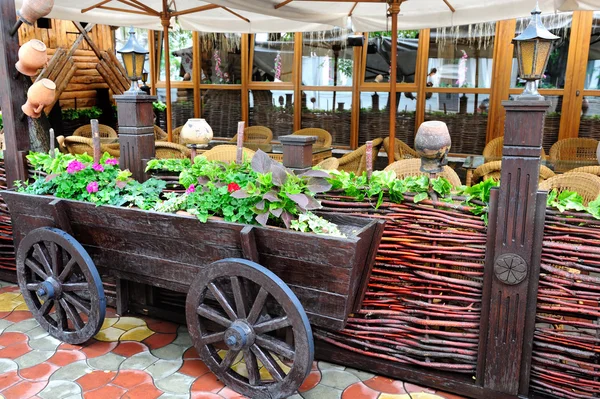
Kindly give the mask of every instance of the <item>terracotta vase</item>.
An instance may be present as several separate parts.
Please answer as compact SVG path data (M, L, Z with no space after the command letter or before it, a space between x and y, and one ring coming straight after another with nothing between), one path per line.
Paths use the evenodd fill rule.
M181 130L180 137L181 142L185 144L208 144L213 137L213 132L211 128L205 119L189 119Z
M22 21L30 25L32 25L40 18L47 16L51 11L54 5L54 0L23 0L22 6L17 12L17 14Z
M27 94L28 98L27 102L22 107L23 112L30 117L36 119L40 117L43 109L54 101L56 86L54 82L48 79L41 79L41 80L33 84L29 89Z
M29 76L34 76L40 68L47 64L47 49L45 44L37 39L33 39L21 46L18 53L19 59L15 66L18 71L24 75Z
M427 173L441 173L443 170L443 166L447 164L447 155L451 146L451 138L447 127L445 123L440 121L429 121L421 124L415 137L414 147L421 160L421 171Z

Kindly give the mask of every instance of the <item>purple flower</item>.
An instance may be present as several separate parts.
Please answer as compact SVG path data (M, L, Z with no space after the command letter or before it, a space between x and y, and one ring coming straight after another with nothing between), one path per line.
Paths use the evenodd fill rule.
M85 164L84 164L77 160L74 160L70 162L67 167L67 173L72 174L80 171L86 168Z
M98 192L99 188L98 182L94 181L92 182L91 182L87 185L86 189L90 194Z
M114 158L110 158L105 161L106 166L107 165L117 165L119 164L119 160Z
M94 164L93 167L94 170L98 172L104 172L104 167L100 164Z
M185 193L188 194L190 194L195 192L195 186L196 185L192 184L186 189Z

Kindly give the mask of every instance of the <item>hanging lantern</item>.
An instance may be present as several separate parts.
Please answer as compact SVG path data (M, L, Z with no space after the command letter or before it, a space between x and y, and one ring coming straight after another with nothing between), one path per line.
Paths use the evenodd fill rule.
M516 47L519 72L520 78L527 82L524 92L518 97L521 99L544 99L537 91L536 81L541 79L546 68L552 48L552 43L560 38L548 31L541 21L541 11L537 5L532 12L532 17L528 26L520 35L513 39L513 43Z
M132 27L129 33L130 35L128 40L124 47L118 50L122 57L127 76L131 81L131 86L127 93L139 94L143 93L138 86L138 80L143 76L144 66L146 56L149 52L140 45L136 39L135 32Z

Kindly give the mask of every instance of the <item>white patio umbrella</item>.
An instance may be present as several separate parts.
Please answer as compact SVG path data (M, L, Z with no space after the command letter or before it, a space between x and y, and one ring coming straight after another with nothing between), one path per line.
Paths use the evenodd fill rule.
M315 31L332 29L333 26L317 22L288 20L266 14L237 10L224 6L216 5L206 1L190 0L54 0L54 6L48 17L58 19L118 26L132 26L145 29L160 30L164 32L164 53L169 55L169 43L168 36L169 28L177 21L183 29L208 32L249 33L259 33L293 31ZM171 109L171 88L170 79L166 79L167 127L170 142L172 132ZM170 71L170 61L168 55L165 59L165 70ZM20 8L23 0L15 0L16 8Z

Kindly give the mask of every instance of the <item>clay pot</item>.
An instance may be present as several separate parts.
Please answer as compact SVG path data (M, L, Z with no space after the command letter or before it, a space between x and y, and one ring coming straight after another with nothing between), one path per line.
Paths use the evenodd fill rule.
M43 109L54 101L56 86L54 82L48 79L43 79L33 84L29 89L27 94L28 98L27 103L22 106L22 109L25 114L36 119L40 117Z
M40 68L47 64L47 49L45 44L39 40L33 39L21 46L18 53L19 59L15 66L18 71L24 75L29 76L34 76Z
M17 14L22 21L30 25L32 25L40 18L47 16L51 11L54 5L54 0L23 0L22 6L17 12Z
M185 144L208 144L213 137L213 132L211 128L205 119L189 119L181 130L180 137L181 142Z
M447 164L447 155L451 146L451 138L447 127L445 123L440 121L429 121L421 124L415 137L414 148L422 161L421 166L421 171L427 173L441 173L443 170L443 166Z

